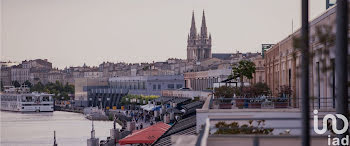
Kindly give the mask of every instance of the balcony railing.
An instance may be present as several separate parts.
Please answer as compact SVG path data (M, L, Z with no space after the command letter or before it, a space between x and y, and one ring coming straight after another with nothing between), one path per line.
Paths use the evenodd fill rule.
M287 97L279 97L265 96L261 96L263 97L245 98L241 97L227 98L211 98L209 104L209 108L212 109L271 109L296 108L300 108L301 103L301 99L299 98ZM310 106L309 104L310 109L335 109L336 104L335 103L335 99L332 97L322 97L320 98L316 98L310 99Z
M196 146L227 145L237 146L241 145L260 146L272 146L276 145L293 146L301 145L301 138L302 128L301 123L302 117L267 117L263 118L259 118L208 118L206 122L200 131L197 141ZM334 135L331 130L327 130L324 134L318 134L313 131L313 126L310 127L311 135L312 145L327 145L328 139L329 134L333 139ZM323 116L318 117L318 121L322 121ZM322 129L322 124L319 124L318 129ZM313 118L311 118L309 123L313 123Z

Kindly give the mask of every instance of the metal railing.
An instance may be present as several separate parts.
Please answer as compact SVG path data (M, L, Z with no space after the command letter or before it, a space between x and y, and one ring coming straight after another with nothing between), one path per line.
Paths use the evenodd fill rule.
M280 97L262 96L264 97L244 98L240 97L228 98L211 98L209 102L209 105L210 109L269 109L290 108L300 108L301 102L301 98L285 97ZM312 109L335 109L336 107L336 103L335 98L331 97L322 97L318 98L315 98L309 99L309 108Z
M303 128L301 123L302 119L301 117L285 117L281 118L277 117L268 117L264 118L207 118L206 122L200 131L197 141L196 146L203 146L216 144L217 145L223 145L223 141L232 141L231 145L240 145L243 143L248 143L254 146L265 145L272 145L265 142L268 141L272 142L276 141L276 145L281 145L277 143L283 141L287 145L299 145L302 137L302 128ZM311 140L314 140L319 143L327 143L328 135L335 136L330 129L325 133L320 135L315 133L311 131ZM319 115L318 120L322 121L323 117ZM322 124L319 124L319 129L322 129ZM314 127L310 126L309 129L312 131ZM309 119L310 123L313 123L313 119ZM222 126L224 122L227 125ZM257 124L262 121L264 123ZM259 132L259 130L262 131L264 132ZM217 123L221 122L221 124Z

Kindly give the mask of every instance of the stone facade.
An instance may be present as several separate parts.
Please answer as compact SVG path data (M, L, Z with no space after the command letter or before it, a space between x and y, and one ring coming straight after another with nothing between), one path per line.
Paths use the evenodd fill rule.
M184 77L181 75L163 75L161 76L134 76L116 77L110 78L109 81L110 88L114 88L119 90L123 89L124 90L128 90L129 94L142 95L161 95L161 91L167 89L176 89L183 88L184 86Z
M265 83L265 63L263 58L261 57L263 56L259 56L253 59L251 59L252 61L255 65L256 69L254 74L253 75L253 79L251 79L251 84L255 84L260 82L261 83Z
M189 72L184 74L184 76L186 88L189 88L196 91L210 89L214 87L214 83L217 83L228 78L228 77L231 73L231 69L219 69L217 70L212 70L196 72Z
M28 68L22 68L20 64L19 66L14 66L16 67L11 68L11 80L12 82L17 81L21 84L22 84L26 81L30 79L30 69Z
M200 34L197 34L197 32L195 22L194 13L193 11L192 17L192 21L190 30L190 34L188 35L187 46L187 60L190 61L197 61L205 59L210 58L212 57L211 48L211 41L212 43L211 34L210 33L208 37L205 17L204 10L203 12L202 22Z
M10 86L11 84L11 68L9 67L5 67L1 66L1 75L0 73L1 77L1 82L3 86Z
M335 24L336 12L336 7L332 7L321 15L310 22L310 53L314 55L310 59L310 65L309 63L310 71L309 77L310 85L310 96L313 100L311 103L313 107L326 108L334 108L336 99L335 96L335 74L334 70L335 48L334 43L329 45L327 48L330 54L318 54L319 50L325 46L317 39L316 30L318 26L329 26L332 28L330 34L335 34L336 28ZM293 103L296 107L300 104L301 92L301 81L300 77L301 71L301 54L299 50L294 50L294 42L293 38L297 38L301 35L300 29L295 32L266 51L265 62L266 82L271 90L273 95L278 95L278 89L282 86L288 86L292 89ZM328 70L323 70L322 68L327 66ZM350 47L348 53L350 59ZM350 75L348 71L348 79Z

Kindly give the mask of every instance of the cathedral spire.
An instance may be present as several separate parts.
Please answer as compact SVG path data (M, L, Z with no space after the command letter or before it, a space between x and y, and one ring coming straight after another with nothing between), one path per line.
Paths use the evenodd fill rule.
M201 30L201 37L203 38L207 38L207 27L206 26L205 13L203 9L202 23Z
M190 31L190 37L191 39L195 39L197 34L197 32L195 23L194 10L192 13L192 19Z

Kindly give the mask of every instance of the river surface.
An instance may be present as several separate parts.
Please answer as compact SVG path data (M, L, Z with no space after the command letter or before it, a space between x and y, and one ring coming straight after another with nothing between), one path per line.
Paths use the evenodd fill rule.
M57 111L53 112L37 113L26 113L10 112L0 111L1 125L0 146L52 146L54 134L54 129L56 132L56 141L58 144L58 146L87 146L87 140L90 136L92 122L84 117L84 115L76 113L65 112ZM94 125L95 129L96 137L104 140L110 135L109 132L112 127L113 129L113 122L109 121L94 121ZM121 128L118 124L116 128Z

